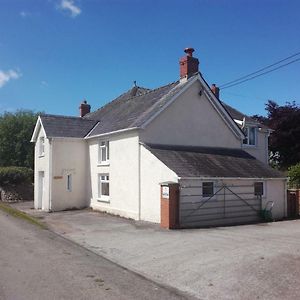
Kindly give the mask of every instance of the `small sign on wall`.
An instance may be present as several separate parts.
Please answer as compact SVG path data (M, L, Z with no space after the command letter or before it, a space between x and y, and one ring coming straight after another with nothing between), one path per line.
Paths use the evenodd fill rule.
M162 186L162 197L166 199L169 199L169 187L167 186Z
M54 176L53 179L63 179L63 176Z

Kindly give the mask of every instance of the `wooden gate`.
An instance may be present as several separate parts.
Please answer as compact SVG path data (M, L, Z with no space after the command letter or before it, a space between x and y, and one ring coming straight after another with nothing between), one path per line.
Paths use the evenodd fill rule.
M298 189L291 189L287 191L287 216L292 218L294 217L298 217L299 215L300 196L300 190Z
M215 192L212 196L205 198L202 197L202 186L192 185L181 185L180 190L180 194L179 219L181 228L218 226L251 223L262 221L261 216L262 203L261 196L254 196L254 184L242 185L229 185L223 184L215 187Z

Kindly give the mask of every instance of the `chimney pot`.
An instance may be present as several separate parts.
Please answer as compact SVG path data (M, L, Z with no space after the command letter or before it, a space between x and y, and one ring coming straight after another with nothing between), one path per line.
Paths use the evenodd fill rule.
M180 78L182 79L186 78L187 79L196 73L198 73L199 60L197 58L193 57L194 48L185 48L184 51L186 54L186 56L182 57L179 62L180 66Z
M185 54L186 52L188 56L192 57L193 55L194 50L195 52L194 48L185 48L184 50Z
M88 104L86 100L83 100L79 107L80 115L80 117L84 117L86 114L90 113L91 106Z

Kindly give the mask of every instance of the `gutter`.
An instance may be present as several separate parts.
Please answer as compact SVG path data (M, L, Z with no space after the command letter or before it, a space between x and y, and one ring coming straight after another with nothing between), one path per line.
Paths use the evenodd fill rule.
M110 135L115 134L126 132L137 130L142 128L136 127L131 127L133 128L122 129L118 130L105 133L92 136L88 136L84 138L86 140L94 138L106 136Z
M193 180L200 180L198 179L205 180L287 180L287 177L274 178L262 177L252 177L248 178L240 177L204 177L198 176L200 177L178 177L179 180L184 180L188 179Z

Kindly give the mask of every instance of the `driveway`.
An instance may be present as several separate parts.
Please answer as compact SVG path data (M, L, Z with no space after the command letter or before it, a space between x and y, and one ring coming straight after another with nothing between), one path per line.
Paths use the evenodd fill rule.
M160 229L158 225L144 222L137 222L100 213L89 210L50 213L33 213L43 218L52 230L77 243L129 269L136 271L153 280L176 288L202 299L299 299L300 289L300 220L230 227L223 227L212 229L195 229L170 231ZM32 213L27 204L21 209ZM17 204L16 208L20 208L23 204Z
M101 299L110 300L126 300L130 299L157 300L181 300L186 299L182 295L146 279L107 260L76 244L49 231L44 230L25 221L8 215L0 210L0 300L74 300L97 300Z

